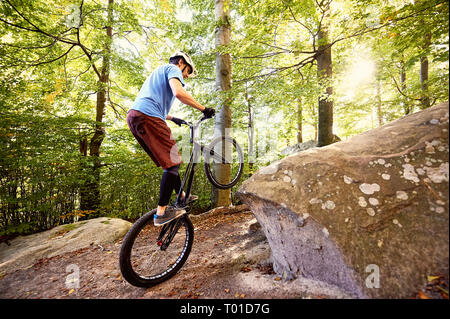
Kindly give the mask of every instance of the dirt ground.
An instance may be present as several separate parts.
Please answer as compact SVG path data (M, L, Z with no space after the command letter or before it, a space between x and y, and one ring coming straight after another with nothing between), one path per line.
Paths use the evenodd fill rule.
M335 287L305 279L286 282L273 272L270 260L270 248L262 231L256 225L256 221L250 212L233 213L193 220L195 230L194 243L191 253L185 265L175 276L163 283L150 288L138 288L131 285L122 278L118 263L121 241L103 246L93 246L50 258L40 260L29 268L0 275L0 298L20 298L28 299L51 298L73 299L82 298L98 299L109 298L157 299L161 298L170 299L187 298L200 299L205 298L228 299L315 298L349 298L346 294ZM79 288L75 287L70 281L75 269L79 269ZM67 279L70 285L65 285Z

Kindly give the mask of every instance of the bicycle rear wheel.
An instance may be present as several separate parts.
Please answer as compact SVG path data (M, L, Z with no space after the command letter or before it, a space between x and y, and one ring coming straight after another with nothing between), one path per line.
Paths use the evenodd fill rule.
M194 231L192 223L187 215L178 218L169 223L159 227L154 226L153 221L153 217L156 212L155 209L141 217L130 229L125 237L121 248L119 262L122 275L130 284L140 287L149 287L162 282L176 274L186 261L192 248Z
M239 145L234 138L226 136L220 136L212 141L204 150L204 158L205 162L204 165L205 173L210 182L216 187L220 189L228 189L235 185L239 180L242 174L244 166L244 158L243 153Z

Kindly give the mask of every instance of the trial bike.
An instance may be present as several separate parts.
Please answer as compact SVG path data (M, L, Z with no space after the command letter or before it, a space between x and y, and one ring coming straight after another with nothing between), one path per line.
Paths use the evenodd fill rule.
M153 220L156 208L145 214L136 221L125 236L121 247L119 260L120 268L123 278L133 285L140 287L149 287L160 283L172 277L179 271L186 261L192 248L194 237L194 228L189 216L190 204L185 205L181 199L183 190L185 191L185 198L189 198L196 166L202 153L204 160L204 170L208 180L218 189L227 189L233 187L239 180L242 174L244 166L244 156L241 148L234 138L225 135L217 137L206 146L196 141L196 134L200 125L208 117L203 117L194 123L183 121L190 129L190 143L192 147L190 159L185 172L179 192L173 205L178 207L182 207L187 211L184 215L162 226L154 226Z

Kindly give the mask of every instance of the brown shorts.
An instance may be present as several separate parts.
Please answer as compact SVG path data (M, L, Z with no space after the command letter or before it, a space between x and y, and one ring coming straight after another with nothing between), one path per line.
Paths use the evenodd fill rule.
M170 129L162 119L148 116L136 110L130 110L127 115L127 123L132 133L138 142L159 168L159 165L164 169L180 164L181 164L182 160Z

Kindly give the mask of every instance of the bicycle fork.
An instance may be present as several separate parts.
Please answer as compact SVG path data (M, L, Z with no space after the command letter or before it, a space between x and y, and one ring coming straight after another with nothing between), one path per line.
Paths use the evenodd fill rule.
M157 239L157 245L161 247L159 248L163 251L165 251L168 247L172 241L175 235L178 231L181 225L180 220L185 217L183 216L163 226L159 235ZM166 234L167 232L167 236L164 238Z

